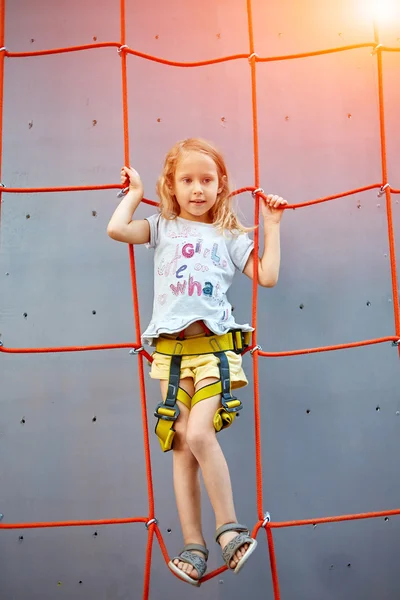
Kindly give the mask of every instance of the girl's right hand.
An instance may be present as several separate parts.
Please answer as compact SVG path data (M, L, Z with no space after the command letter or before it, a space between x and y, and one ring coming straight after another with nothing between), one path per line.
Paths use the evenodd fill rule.
M140 176L137 171L131 168L125 166L121 168L121 184L128 188L129 185L129 190L139 192L143 195L144 191L143 184L141 180Z

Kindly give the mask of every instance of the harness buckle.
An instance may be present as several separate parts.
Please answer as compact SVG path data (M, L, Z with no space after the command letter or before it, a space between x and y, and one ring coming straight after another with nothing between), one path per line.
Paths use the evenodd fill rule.
M167 406L169 405L163 402L160 402L157 406L154 415L157 418L167 421L175 421L178 417L180 413L180 409L176 403L173 407Z
M226 412L231 413L236 413L240 411L243 407L242 402L237 398L233 396L228 397L226 400L222 394L221 403Z
M248 346L248 335L246 336L247 332L243 332L240 328L231 330L232 338L234 349L233 351L237 354L242 354Z
M231 413L235 413L241 410L243 406L240 400L236 397L232 395L230 388L230 378L222 375L221 372L221 382L222 388L221 403L226 412ZM220 370L223 371L223 369Z

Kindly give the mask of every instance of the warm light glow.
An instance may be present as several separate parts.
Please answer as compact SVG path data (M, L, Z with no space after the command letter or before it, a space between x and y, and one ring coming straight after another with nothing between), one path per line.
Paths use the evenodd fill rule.
M395 16L399 9L399 0L362 0L362 5L368 17L381 23L386 22L386 23L394 19Z

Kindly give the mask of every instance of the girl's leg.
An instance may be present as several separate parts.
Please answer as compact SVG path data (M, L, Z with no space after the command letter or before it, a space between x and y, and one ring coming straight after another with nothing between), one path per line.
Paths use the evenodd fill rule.
M224 524L237 521L234 506L231 483L228 466L217 438L213 423L213 418L216 411L220 406L221 395L217 395L197 403L192 409L189 416L186 433L186 441L191 451L199 463L208 494L215 513L216 523L216 529ZM230 564L231 569L235 567L248 548L248 544L244 544L235 554ZM236 536L236 532L228 532L219 537L219 543L223 547ZM206 378L197 383L196 390L219 380L215 378Z
M206 545L202 534L199 465L192 453L186 441L186 431L189 414L189 410L182 403L178 402L180 414L174 425L175 433L173 444L173 473L176 502L184 540L184 544L195 543ZM192 566L176 559L173 563L194 579L198 579L198 573ZM180 385L191 397L194 393L193 379L189 378L180 380ZM162 398L165 398L168 382L160 380ZM204 558L203 554L199 552L198 555Z

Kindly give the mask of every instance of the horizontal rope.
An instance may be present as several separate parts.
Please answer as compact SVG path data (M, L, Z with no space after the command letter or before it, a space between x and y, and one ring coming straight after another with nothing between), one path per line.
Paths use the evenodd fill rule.
M36 57L104 48L117 49L116 56L121 65L125 164L129 164L129 137L126 58L128 54L147 60L175 67L199 67L239 60L248 60L251 71L251 82L255 186L234 191L232 196L247 191L254 191L260 189L259 172L258 134L256 86L256 63L283 61L313 57L365 48L372 50L378 61L378 75L382 168L382 180L387 183L385 128L383 111L382 52L399 52L400 48L380 45L377 28L374 29L374 41L308 52L278 56L260 57L255 50L251 0L247 0L247 16L249 39L249 52L194 62L179 62L158 57L131 49L126 43L125 0L120 0L120 42L107 42L29 52L10 52L4 45L4 26L5 0L0 0L0 68L6 58ZM46 348L7 348L0 344L0 351L6 353L47 353L121 349L128 348L138 354L138 374L144 438L144 450L149 508L149 517L83 521L60 521L45 523L0 524L0 529L19 529L24 528L90 526L140 522L148 525L148 533L144 577L143 600L149 600L150 574L153 540L156 535L165 562L169 561L168 553L162 536L154 517L154 499L148 430L146 394L143 369L143 358L152 359L138 342L134 344L130 343ZM263 352L256 341L257 327L257 271L254 267L253 286L252 319L254 327L252 354L254 370L254 408L257 511L259 518L263 515L262 506L262 471L260 429L260 406L258 376L258 357L290 356L351 348L387 342L397 342L399 338L399 307L394 305L396 335L358 342L283 352ZM307 520L265 523L264 518L255 524L253 536L257 534L264 524L268 542L274 596L274 600L280 600L279 585L272 529L277 528L381 517L400 514L400 510L375 512ZM50 188L0 188L0 194L12 193L16 194L121 189L117 184L94 186L74 186ZM386 192L392 283L394 289L393 304L397 304L397 283L393 226L391 214L391 194L399 194L400 190L387 188ZM133 245L128 245L136 338L140 341L140 320L134 252ZM314 200L285 206L285 209L296 209L314 205L374 189L381 189L384 185L379 183ZM209 580L225 571L227 567L223 566L204 576L203 581ZM257 192L255 200L255 223L258 224L259 197L266 198L265 194ZM143 198L143 203L158 206L157 202ZM1 154L2 126L1 115L0 120L0 160ZM255 245L258 252L258 228L255 232Z
M270 522L265 526L274 529L281 528L302 526L323 524L356 520L379 518L394 516L400 515L400 508L392 510L345 515L329 517L313 519L298 520L279 522Z
M143 347L136 343L128 343L106 344L97 345L77 346L46 347L38 348L13 348L7 347L2 343L0 343L0 352L11 354L30 354L76 352L96 351L103 350L128 349L133 349L139 351L146 359L151 361L153 360L147 351L143 349Z
M258 355L266 357L283 357L317 353L348 349L353 348L377 344L398 341L398 336L394 335L395 336L388 336L380 338L361 341L321 347L301 349L297 350L276 352L269 352L258 350Z
M90 191L121 189L120 185L114 184L105 184L103 185L81 186L49 187L18 188L6 187L2 188L2 193L18 194L39 193L53 193L67 192ZM374 189L381 189L382 183L377 183L357 188L320 198L300 203L289 204L284 207L286 209L295 209L302 208L361 193ZM246 192L253 192L258 189L253 186L247 186L231 192L231 198ZM159 206L159 202L144 198L143 197L142 202L154 206ZM400 189L390 189L391 193L400 194ZM259 196L265 199L267 194L259 193Z
M374 189L380 189L383 185L380 183L375 183L363 187L357 188L343 192L320 198L300 203L290 204L283 207L285 209L295 209L302 208L326 202L333 200L343 198L352 195L365 192ZM254 192L257 188L248 186L241 188L232 192L231 196L235 196L245 192ZM266 195L262 193L258 193L259 196L266 199Z
M90 44L26 52L12 52L8 50L4 50L4 55L9 58L20 58L46 56L50 55L89 50L101 48L113 47L118 49L124 46L121 52L135 56L150 61L170 66L189 68L206 66L226 62L243 59L249 60L250 56L256 62L274 62L306 58L325 55L335 53L345 52L357 49L368 48L374 49L377 45L373 42L367 42L300 53L287 55L261 57L255 54L240 53L206 60L188 62L174 61L141 52L116 42L104 42L102 43ZM386 52L399 52L400 48L386 46L382 46L379 51Z
M99 345L77 346L47 347L41 348L10 348L0 344L0 352L12 354L25 354L54 353L75 352L101 350L113 350L126 348L140 350L141 354L151 361L154 359L139 344L127 343L121 343L119 344L109 344ZM332 351L347 349L389 342L399 342L398 336L394 335L380 338L336 345L287 351L271 352L264 351L257 349L258 356L266 357L283 357ZM245 353L253 349L248 348Z
M65 521L43 522L21 523L17 523L5 524L0 522L0 529L25 529L44 528L67 527L96 526L135 523L146 523L150 520L145 517L135 517L133 518L112 519L94 520L77 520Z
M8 193L13 194L52 193L88 191L111 190L120 190L122 186L115 184L103 184L101 185L75 186L40 187L24 188L2 187L0 191L4 194ZM154 206L159 206L158 202L144 198L143 197L142 202Z
M121 188L116 184L102 184L100 185L74 186L37 187L23 188L17 187L15 188L6 186L2 188L2 193L18 194L37 193L51 193L68 192L89 191L110 190L114 189L116 190Z
M12 523L9 524L0 522L0 529L24 529L43 528L66 527L95 526L117 524L142 523L146 524L153 521L154 517L133 517L131 518L89 520L80 520L60 521L46 522ZM336 522L343 522L353 520L358 520L396 516L400 515L400 508L389 510L350 514L310 519L283 521L268 521L265 526L273 529L324 524ZM256 536L264 521L260 521L253 527L253 532ZM161 542L160 547L166 547L160 533L160 538ZM157 523L155 520L152 524L157 529ZM168 559L167 552L164 558Z

